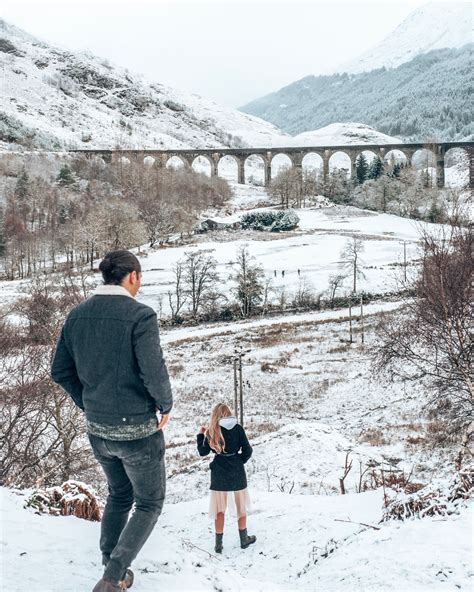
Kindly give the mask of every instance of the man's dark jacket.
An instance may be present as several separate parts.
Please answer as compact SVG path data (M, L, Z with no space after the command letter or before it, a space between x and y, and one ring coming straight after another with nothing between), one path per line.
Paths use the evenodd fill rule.
M171 387L168 373L160 344L157 316L153 309L126 295L95 294L78 305L68 314L57 343L51 370L51 378L65 389L80 408L84 410L88 421L111 425L122 425L143 423L155 416L157 407L164 415L169 412L173 404Z

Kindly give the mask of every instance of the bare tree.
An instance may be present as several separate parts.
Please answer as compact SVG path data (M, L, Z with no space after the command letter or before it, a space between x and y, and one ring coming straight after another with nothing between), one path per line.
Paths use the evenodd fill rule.
M46 276L35 280L29 288L28 295L22 298L9 311L24 321L19 328L18 323L3 322L0 344L0 417L2 425L2 436L0 440L0 454L3 466L3 483L26 487L42 484L56 484L72 477L78 477L95 464L82 436L84 432L83 415L70 398L50 377L50 365L62 322L69 309L82 300L82 277L75 284L71 276L67 277L58 274L53 278Z
M304 277L300 277L298 282L298 286L294 294L293 298L292 305L298 308L303 308L307 307L312 306L316 303L316 298L312 284Z
M352 274L353 282L353 292L355 293L357 289L357 279L365 276L361 268L362 263L360 254L364 251L364 246L363 241L353 234L352 238L347 240L344 247L341 252L341 267L347 270Z
M195 252L187 252L183 266L185 288L190 300L191 312L194 319L196 319L199 311L208 294L218 280L218 275L216 272L217 261L211 256L206 255L205 251L199 250Z
M173 269L174 279L174 292L169 291L167 292L169 304L172 316L172 320L176 322L180 318L180 313L187 300L187 296L184 283L184 262L180 260L176 262Z
M402 313L386 316L380 326L381 344L373 351L375 371L406 379L422 379L429 382L432 394L428 397L427 405L432 411L448 420L454 431L467 426L474 418L474 382L472 362L474 350L471 329L473 259L472 254L474 246L472 226L465 228L455 225L448 228L444 226L433 230L423 229L421 269L417 277L408 280L406 287L414 296L406 300Z
M302 191L302 176L301 171L291 167L286 167L281 169L272 180L268 189L270 195L280 201L280 205L284 208L288 208L292 205L297 204L301 205Z
M334 274L329 277L329 288L328 288L330 300L330 305L333 309L336 293L336 291L342 287L347 275L339 273L338 274Z

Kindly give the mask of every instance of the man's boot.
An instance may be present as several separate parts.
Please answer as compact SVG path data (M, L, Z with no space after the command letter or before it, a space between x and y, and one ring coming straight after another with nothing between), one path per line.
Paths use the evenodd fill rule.
M123 590L117 581L110 580L103 577L95 586L92 592L121 592Z
M222 553L223 545L223 533L216 533L215 536L215 552L220 553Z
M248 535L247 532L247 528L243 528L245 529L239 529L240 540L241 544L241 548L247 548L248 546L256 541L256 536L254 535Z

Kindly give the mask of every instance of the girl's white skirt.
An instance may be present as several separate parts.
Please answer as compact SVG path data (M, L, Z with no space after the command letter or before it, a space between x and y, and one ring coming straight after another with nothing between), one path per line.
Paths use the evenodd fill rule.
M237 519L248 514L252 510L250 496L247 488L236 491L224 491L210 490L209 509L209 518L216 520L217 514L221 512L225 513L226 509L228 508L231 515L237 518Z

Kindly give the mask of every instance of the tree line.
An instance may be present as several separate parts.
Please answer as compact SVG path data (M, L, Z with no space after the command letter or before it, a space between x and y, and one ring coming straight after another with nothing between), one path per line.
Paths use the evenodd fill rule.
M0 209L0 255L6 278L13 279L30 277L39 271L50 269L55 270L64 265L93 265L93 261L110 250L137 247L147 242L151 247L168 240L174 235L184 236L193 232L202 211L210 207L219 207L229 199L232 193L227 181L216 177L211 178L190 169L160 169L145 164L120 162L109 164L84 158L77 158L63 165L55 177L48 171L31 174L25 167L20 171L13 186L8 189L4 207Z

